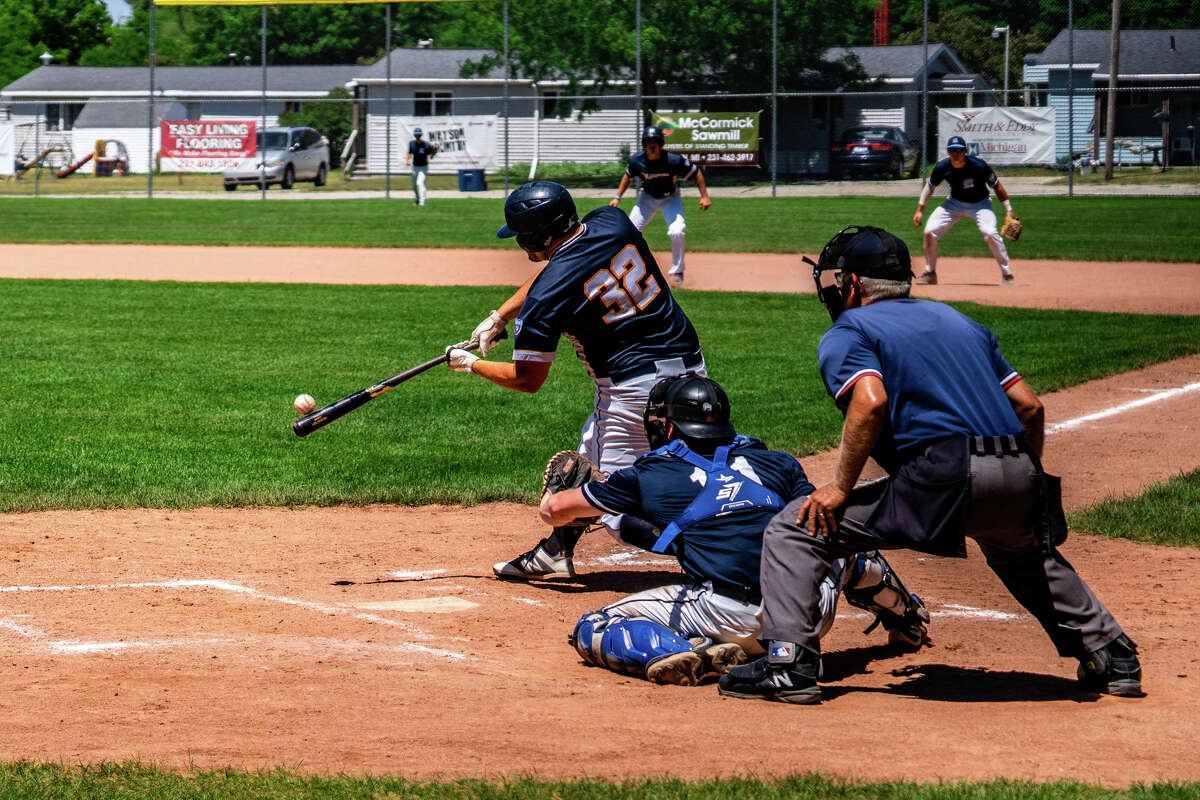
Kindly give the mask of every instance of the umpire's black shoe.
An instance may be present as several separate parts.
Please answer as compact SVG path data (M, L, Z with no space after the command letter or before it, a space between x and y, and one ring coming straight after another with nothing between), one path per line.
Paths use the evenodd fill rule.
M819 665L819 655L799 647L792 643L773 641L768 650L768 655L748 664L731 668L719 681L718 690L721 695L749 699L759 699L797 704L820 704L821 692L817 680Z
M1077 673L1081 687L1088 691L1119 696L1140 697L1145 695L1141 688L1141 668L1137 653L1136 644L1123 634L1100 650L1090 653L1082 659Z

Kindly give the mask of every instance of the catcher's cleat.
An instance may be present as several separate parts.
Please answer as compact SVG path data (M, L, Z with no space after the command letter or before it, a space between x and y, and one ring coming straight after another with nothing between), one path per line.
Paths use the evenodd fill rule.
M877 618L889 635L889 644L902 650L918 650L929 641L928 634L928 625L930 621L930 614L917 594L911 594L912 606L901 616L882 614Z
M796 704L819 704L821 700L821 691L817 681L819 658L816 654L801 650L797 658L795 645L787 645L793 650L780 656L779 650L782 643L774 642L766 656L748 664L734 667L721 678L718 684L719 695L748 699L759 699Z
M699 684L703 677L703 659L694 649L665 656L653 662L646 667L646 679L655 683L685 686L694 686Z
M916 279L915 283L921 285L936 285L938 281L936 272L931 270L926 270Z
M531 550L509 561L496 563L493 567L493 572L497 578L505 580L534 580L574 578L576 574L571 556L564 554L558 540L552 536L542 540Z
M1118 696L1141 697L1145 694L1141 689L1141 668L1136 646L1126 635L1122 634L1115 640L1099 650L1093 652L1081 659L1077 674L1081 688L1093 692Z
M1013 285L1015 280L1015 279L1012 273L1002 274L1002 285Z

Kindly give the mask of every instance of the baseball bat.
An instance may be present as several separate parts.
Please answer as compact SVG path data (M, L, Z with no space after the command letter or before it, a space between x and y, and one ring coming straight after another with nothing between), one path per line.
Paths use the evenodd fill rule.
M404 371L373 385L355 392L292 422L292 428L297 437L304 437L359 408L385 392L418 375L449 360L449 355L444 354ZM462 348L469 350L478 349L478 343L470 343ZM507 331L503 329L495 341L507 338Z

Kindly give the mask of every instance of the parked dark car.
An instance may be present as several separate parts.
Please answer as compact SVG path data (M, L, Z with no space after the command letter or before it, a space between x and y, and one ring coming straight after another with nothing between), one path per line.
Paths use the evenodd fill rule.
M919 157L919 142L909 138L900 128L883 126L855 126L842 132L832 147L831 158L831 171L834 179L839 180L845 176L873 173L884 173L896 179L902 178L905 174L912 176L916 174Z

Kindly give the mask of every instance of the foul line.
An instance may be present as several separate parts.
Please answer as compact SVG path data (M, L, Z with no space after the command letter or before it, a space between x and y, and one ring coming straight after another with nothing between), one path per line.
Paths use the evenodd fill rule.
M246 586L221 580L173 580L175 581L39 586L0 586L0 592L42 592L97 591L120 589L161 588L211 588L246 595L256 599L309 609L328 615L348 615L355 619L396 628L422 639L431 639L430 635L408 624L376 615L331 605L266 594ZM465 654L409 643L402 646L405 649L455 660L466 659ZM6 628L22 635L37 638L48 638L47 634L0 618L0 628ZM50 644L79 651L78 642L58 642ZM125 646L139 646L135 643L125 643Z
M1056 424L1046 426L1046 433L1050 434L1078 427L1086 423L1117 415L1130 410L1160 402L1193 392L1200 391L1200 381L1177 388L1157 392L1146 397L1101 411Z

